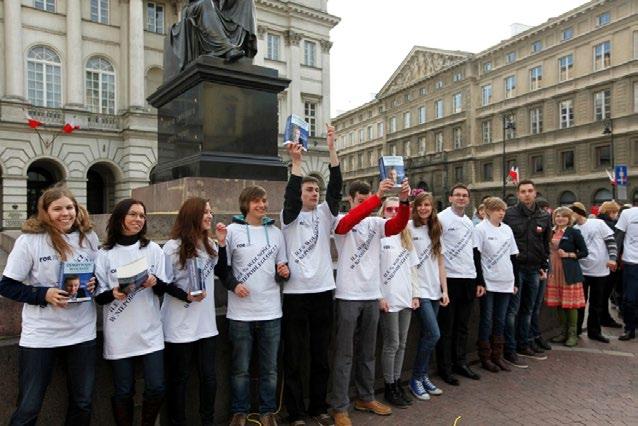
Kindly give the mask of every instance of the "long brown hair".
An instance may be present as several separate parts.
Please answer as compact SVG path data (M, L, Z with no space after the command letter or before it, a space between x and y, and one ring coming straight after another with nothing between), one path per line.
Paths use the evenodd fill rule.
M22 228L23 232L30 233L47 233L55 250L64 262L72 255L72 249L64 237L64 233L55 227L50 218L48 212L49 206L55 201L61 198L66 197L70 199L74 206L76 215L71 231L79 231L79 243L81 247L88 233L92 230L88 212L84 207L79 205L72 192L65 186L59 185L45 190L38 200L37 207L37 213L23 224Z
M432 248L432 252L437 256L441 256L441 244L440 240L442 233L442 226L437 216L437 211L432 194L428 192L422 192L415 197L412 204L412 218L414 226L417 227L427 225L428 229L428 234L431 240ZM418 216L417 207L425 202L429 202L432 207L432 211L431 214L425 222Z
M180 239L181 243L179 251L179 262L183 270L187 260L197 256L197 247L201 244L210 256L216 255L210 240L210 235L209 231L202 228L202 220L208 200L198 197L193 197L186 200L181 206L170 234L171 239Z
M412 250L414 246L413 245L412 237L407 228L404 228L400 234L402 247L407 250ZM400 201L398 197L387 197L383 202L379 212L379 216L383 217L383 213L386 206L389 201L392 201L398 203Z

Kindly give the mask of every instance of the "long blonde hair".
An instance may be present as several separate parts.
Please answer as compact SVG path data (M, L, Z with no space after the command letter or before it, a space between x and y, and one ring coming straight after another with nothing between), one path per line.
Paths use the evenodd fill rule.
M400 233L402 247L407 250L412 250L414 246L411 235L406 227ZM384 217L383 213L388 202L394 202L399 203L400 201L398 197L387 197L383 202L381 207L379 211L379 216Z

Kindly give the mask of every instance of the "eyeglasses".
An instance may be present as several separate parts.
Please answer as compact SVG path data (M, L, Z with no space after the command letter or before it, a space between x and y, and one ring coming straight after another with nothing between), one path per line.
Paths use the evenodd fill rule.
M399 207L398 206L394 207L393 206L389 206L384 208L385 211L390 213L393 212L397 212L399 211Z

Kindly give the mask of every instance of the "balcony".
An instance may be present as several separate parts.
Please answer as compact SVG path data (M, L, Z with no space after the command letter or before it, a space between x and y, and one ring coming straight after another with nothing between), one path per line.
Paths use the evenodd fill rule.
M63 126L68 122L79 126L83 130L90 130L111 131L116 132L122 130L121 125L121 117L117 115L95 113L87 111L72 111L56 108L50 108L29 106L26 111L32 118L41 122L46 126L59 127Z

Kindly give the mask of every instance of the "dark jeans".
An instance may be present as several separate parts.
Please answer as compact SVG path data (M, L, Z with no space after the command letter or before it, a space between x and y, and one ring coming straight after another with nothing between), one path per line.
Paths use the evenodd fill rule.
M164 378L164 373L163 350L158 351L135 357L125 358L111 361L115 391L114 399L121 400L132 398L135 393L135 361L139 358L143 362L144 376L144 383L145 387L144 394L144 399L154 399L161 398L164 394L165 389Z
M248 414L250 410L250 364L254 341L256 341L259 361L259 389L260 405L259 414L274 413L277 409L276 395L277 381L277 361L281 329L281 318L271 320L257 321L245 321L229 320L229 336L232 346L231 389L231 414L240 413Z
M506 352L512 353L516 351L517 347L522 348L528 346L530 341L530 332L532 315L538 295L540 287L540 276L538 268L527 268L519 267L519 291L510 298L506 316L505 336L506 344Z
M476 290L475 279L463 278L449 278L447 279L450 302L447 307L440 307L438 315L438 322L441 336L436 347L438 371L442 374L450 374L453 365L461 365L466 364L466 352L468 333L468 324L471 313Z
M46 390L51 380L57 357L62 358L65 365L69 398L65 424L70 425L88 425L90 421L92 396L95 382L96 350L96 341L92 340L74 345L54 348L33 348L19 347L19 390L17 407L10 420L10 425L35 425L43 402Z
M623 317L625 324L625 330L630 332L636 330L636 315L638 311L638 264L632 265L625 263L623 265Z
M165 357L168 407L169 420L172 425L186 425L186 402L187 386L193 355L196 359L199 379L199 414L203 425L212 425L214 421L214 411L216 391L215 358L215 337L208 337L193 342L183 343L165 343Z
M437 320L437 314L439 310L439 301L421 298L420 301L420 306L417 312L418 318L420 322L420 337L412 374L413 378L420 378L428 375L429 366L432 354L440 337L440 332Z
M503 336L505 325L505 319L510 300L512 293L504 293L487 291L483 297L479 299L480 303L479 341L489 341L490 336Z
M327 412L326 394L330 370L328 352L330 344L334 311L333 290L318 293L300 294L284 294L283 303L284 373L284 398L290 422L303 419L305 415L316 416ZM309 352L310 363L309 380L309 404L307 412L304 400L302 369L306 351Z
M585 300L589 302L589 308L587 322L587 332L589 336L596 336L601 334L601 322L605 317L608 307L608 301L605 297L605 288L609 280L609 276L601 277L595 277L584 275L583 287ZM578 308L578 329L582 331L582 327L584 320L585 312L585 308Z
M530 341L535 339L541 337L540 324L540 312L542 307L544 303L544 296L547 284L547 279L543 280L540 280L538 293L537 296L532 313L530 324L529 337Z

